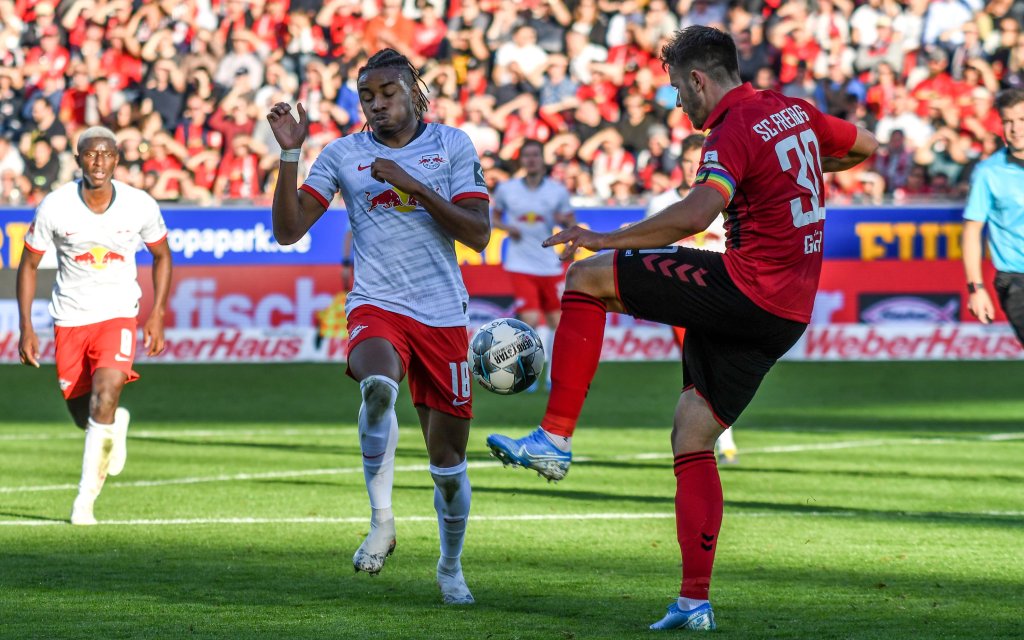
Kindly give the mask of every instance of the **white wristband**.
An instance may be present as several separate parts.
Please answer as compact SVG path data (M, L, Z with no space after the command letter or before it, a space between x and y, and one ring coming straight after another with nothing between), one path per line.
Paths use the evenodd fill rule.
M301 155L301 148L295 149L282 149L280 156L281 161L286 162L299 162Z

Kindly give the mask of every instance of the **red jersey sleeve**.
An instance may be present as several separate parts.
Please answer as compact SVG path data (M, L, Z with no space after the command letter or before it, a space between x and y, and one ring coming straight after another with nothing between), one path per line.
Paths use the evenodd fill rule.
M851 123L836 117L823 113L806 101L800 100L801 105L811 118L811 125L814 130L820 145L820 156L825 157L844 157L852 147L857 138L857 127Z
M694 182L695 186L701 185L713 188L721 194L727 205L731 202L737 186L747 174L750 163L750 145L744 143L744 137L741 132L734 130L730 131L730 123L728 120L712 130L703 144L701 162Z

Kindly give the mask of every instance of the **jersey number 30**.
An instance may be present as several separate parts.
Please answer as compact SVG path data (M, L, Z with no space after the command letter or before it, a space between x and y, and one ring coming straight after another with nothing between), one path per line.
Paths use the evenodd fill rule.
M796 183L807 192L806 198L810 201L810 210L804 210L805 195L800 195L790 201L794 227L799 228L825 219L825 209L821 204L821 183L820 146L813 130L808 129L799 133L788 136L780 140L775 147L782 171L795 174ZM796 163L791 159L791 155L795 155Z

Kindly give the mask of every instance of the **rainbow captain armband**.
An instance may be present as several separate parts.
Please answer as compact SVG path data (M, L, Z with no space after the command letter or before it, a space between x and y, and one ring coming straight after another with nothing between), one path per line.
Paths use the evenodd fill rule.
M736 189L736 182L723 165L713 162L702 164L698 171L694 185L704 185L713 188L721 194L726 204L730 204Z

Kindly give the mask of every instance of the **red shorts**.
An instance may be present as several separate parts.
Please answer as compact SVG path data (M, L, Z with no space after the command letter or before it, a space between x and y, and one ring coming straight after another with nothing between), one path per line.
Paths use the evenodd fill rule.
M139 378L139 374L131 368L135 356L137 323L136 318L115 318L101 322L80 326L67 327L55 326L55 356L58 381L65 399L79 397L91 391L93 375L98 368L111 368L119 370L126 374L128 383Z
M348 315L347 324L350 337L348 346L349 352L362 341L371 338L382 338L388 341L397 351L408 379L413 405L422 405L461 418L472 419L472 378L467 358L468 346L468 333L466 327L431 327L406 316L369 305L360 305ZM350 368L347 373L352 376Z
M525 311L552 312L560 310L560 295L559 288L565 278L561 275L549 276L540 276L514 272L510 272L515 300L515 310L517 314Z

